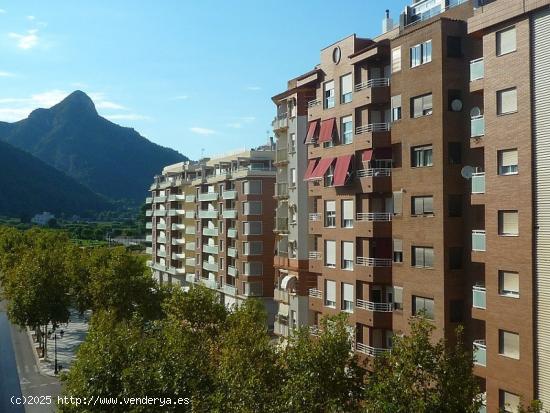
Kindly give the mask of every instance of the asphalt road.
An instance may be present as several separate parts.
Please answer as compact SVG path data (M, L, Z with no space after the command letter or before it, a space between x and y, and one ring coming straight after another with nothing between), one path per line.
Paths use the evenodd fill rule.
M61 388L58 379L40 374L35 359L30 341L26 332L11 324L7 318L5 311L5 302L0 302L0 412L4 413L43 413L55 411L55 402ZM13 405L10 400L12 396L26 398L30 402L22 406ZM51 404L47 404L47 400L45 396L51 396Z

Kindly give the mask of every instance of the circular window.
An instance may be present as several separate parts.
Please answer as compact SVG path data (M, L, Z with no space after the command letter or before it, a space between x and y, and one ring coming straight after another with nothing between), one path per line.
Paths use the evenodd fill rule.
M337 64L340 62L341 56L341 51L339 47L335 47L333 51L332 58L334 63Z

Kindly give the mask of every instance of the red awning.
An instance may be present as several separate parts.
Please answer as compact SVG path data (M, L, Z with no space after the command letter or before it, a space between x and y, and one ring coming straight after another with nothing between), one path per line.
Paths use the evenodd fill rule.
M316 120L314 121L310 121L308 125L308 129L305 141L303 142L306 144L310 144L314 142L315 134L319 121L320 120Z
M345 186L351 161L353 155L347 155L343 156L337 158L334 176L334 186L338 187L339 186Z
M373 150L371 149L366 149L362 154L362 160L363 162L367 162L372 160L373 152Z
M322 120L321 124L318 142L327 142L332 141L332 138L335 125L335 118L330 118L332 119Z
M317 163L317 159L313 159L308 161L308 166L304 175L304 178L302 179L306 180L310 179L312 175L314 170Z
M392 159L393 155L392 152L392 148L378 148L374 149L374 155L375 159Z
M324 158L320 160L315 169L312 173L309 178L311 180L319 179L323 179L324 176L330 167L333 162L335 158L331 157L329 158Z

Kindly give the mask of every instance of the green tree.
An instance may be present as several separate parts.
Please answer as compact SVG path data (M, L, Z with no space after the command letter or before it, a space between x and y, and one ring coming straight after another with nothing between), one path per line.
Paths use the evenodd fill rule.
M282 360L285 365L287 376L282 389L285 411L301 413L350 412L358 411L362 394L364 371L351 351L351 339L345 315L322 319L319 338L313 338L308 328L298 330L289 340L288 344L282 354Z
M376 359L374 370L367 383L365 395L367 412L373 411L383 413L433 412L450 413L477 413L481 405L477 382L472 372L473 364L472 354L466 350L462 341L462 332L458 328L456 344L450 349L443 340L433 343L432 336L435 326L423 317L411 319L409 323L411 332L408 336L395 336L392 351Z

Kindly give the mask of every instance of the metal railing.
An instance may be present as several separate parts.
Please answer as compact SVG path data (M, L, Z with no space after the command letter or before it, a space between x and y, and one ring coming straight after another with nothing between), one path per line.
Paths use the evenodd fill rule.
M227 237L232 238L236 238L237 236L237 229L233 228L228 228L227 231Z
M309 221L321 221L322 217L322 214L320 213L309 213Z
M216 245L209 245L205 244L207 245L203 245L202 250L204 253L213 254L218 254L218 246Z
M472 250L475 251L486 251L486 237L485 230L472 230Z
M390 349L373 347L362 343L357 342L355 346L357 351L366 355L374 357L380 356L386 353L387 352L391 351Z
M482 366L486 366L486 342L483 338L482 340L474 340L473 342L473 346L474 364L480 365Z
M309 259L312 260L320 260L321 258L321 252L317 251L310 251L309 254Z
M370 169L365 169L357 170L357 175L359 178L366 177L387 177L391 176L391 168L368 168Z
M472 290L473 298L472 296L473 303L473 307L476 308L482 309L486 309L486 288L483 286L473 286Z
M355 132L356 136L364 133L377 132L382 132L389 131L390 129L390 124L388 123L371 123L369 124L356 127Z
M472 174L472 176L471 183L472 181L471 192L473 194L484 194L485 192L485 172L477 172Z
M224 284L222 288L224 293L226 294L233 295L233 296L237 295L237 290L236 286L229 284Z
M202 234L206 236L218 236L219 234L218 228L216 227L212 228L203 228L202 230Z
M237 249L233 247L228 247L227 250L227 255L234 258L237 257Z
M392 219L392 213L382 212L369 212L367 213L357 213L356 216L356 220L359 221L371 221L384 222L391 221Z
M227 268L227 273L232 276L237 277L238 275L238 271L236 267L229 265Z
M316 106L322 103L320 99L313 99L315 100L308 101L307 106L309 108L315 107Z
M202 264L203 269L204 269L211 272L217 272L218 270L218 263L216 262L203 262L203 266Z
M210 218L218 218L219 212L216 210L199 210L198 215L199 219Z
M218 200L218 193L214 192L210 192L212 193L200 193L198 196L198 201L214 201Z
M235 190L228 190L222 192L222 198L225 200L230 200L235 199L237 195L237 191Z
M233 209L227 209L222 212L222 217L225 219L236 219L237 217L237 210Z
M364 82L359 83L355 85L355 92L360 91L364 89L371 88L380 87L384 87L389 86L390 82L390 78L377 78L373 79L370 79Z
M393 303L377 303L369 301L358 299L357 298L356 303L357 308L359 308L370 311L379 312L392 312L393 310Z
M484 57L470 61L470 82L480 79L484 78Z
M372 267L391 267L392 265L392 260L390 259L379 258L363 257L357 257L356 260L356 264L361 266Z
M321 299L322 297L322 292L319 290L315 288L310 288L308 291L309 296L313 298L316 298Z

